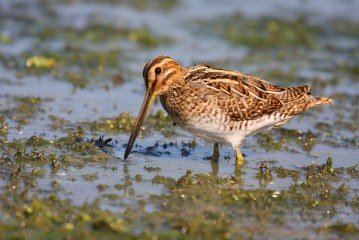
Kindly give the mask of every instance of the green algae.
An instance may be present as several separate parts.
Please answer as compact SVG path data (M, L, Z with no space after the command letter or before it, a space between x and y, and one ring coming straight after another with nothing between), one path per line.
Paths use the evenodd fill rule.
M6 136L6 135L8 132L8 122L6 121L4 116L2 115L0 115L0 136Z
M100 76L106 78L116 84L123 82L123 77L118 72L121 66L121 62L119 59L123 51L118 49L107 49L95 50L93 45L104 45L107 43L120 42L131 42L140 48L151 48L166 44L170 44L172 41L169 37L153 35L147 27L140 27L136 29L98 22L93 22L80 29L71 27L59 26L53 29L53 26L44 24L37 28L32 28L30 33L28 28L24 27L23 31L25 36L38 35L41 42L38 43L39 47L28 50L23 52L19 55L4 54L0 53L0 60L7 68L17 70L19 76L33 75L40 76L46 76L50 74L56 79L68 81L76 87L83 88ZM51 50L42 42L60 39L65 41L64 47L56 51Z
M295 148L290 147L294 141L295 145L300 147L306 152L310 152L317 142L317 134L315 134L310 130L303 132L293 129L280 128L280 129L265 133L259 133L257 138L257 142L260 146L268 151L274 151L283 150L291 152L298 152Z
M14 41L14 39L7 35L1 34L0 35L0 43L10 43Z
M81 136L81 132L77 131L65 137L60 137L62 138L49 140L39 136L32 136L27 138L11 141L1 140L1 146L2 156L7 158L20 164L28 163L39 164L49 164L53 172L55 172L60 168L66 168L70 165L81 167L88 161L93 162L104 162L111 158L111 159L116 158L109 150L104 151L102 146L97 146L94 141L85 141Z
M300 171L291 169L287 169L283 167L274 168L278 178L284 178L291 177L295 183L299 178L300 176Z
M87 173L89 174L84 174L83 177L86 181L93 181L97 179L98 179L98 173L91 173L93 174Z
M263 189L246 190L240 187L241 180L233 176L227 177L221 177L213 175L193 174L188 172L177 181L167 177L155 176L152 181L157 184L161 183L169 189L169 193L152 197L160 205L160 210L150 214L146 220L151 227L151 221L156 222L155 228L160 234L160 230L166 222L171 223L167 231L168 235L175 230L178 234L182 233L189 237L199 237L204 238L212 236L219 238L236 238L246 236L276 236L269 230L278 223L286 225L287 233L293 237L302 235L295 231L295 226L287 225L286 218L286 212L290 209L294 212L298 207L304 215L309 214L306 210L320 213L334 202L338 204L348 204L347 200L343 191L343 185L335 189L332 184L336 182L335 178L316 178L323 174L332 174L326 170L330 164L329 159L326 164L320 166L314 171L310 166L306 171L295 173L309 176L303 184L294 184L287 190L278 191ZM310 214L309 216L303 216L318 220L326 216ZM256 231L251 227L252 223L258 221L262 224L255 224ZM310 179L315 177L318 181L313 183Z
M240 14L235 14L226 18L221 21L217 21L214 25L214 29L218 31L223 38L236 45L245 45L254 48L265 48L297 46L303 47L311 49L316 47L315 36L321 33L320 28L319 27L308 23L307 18L303 16L299 16L293 19L283 19L271 17L264 17L260 19L248 18L244 17Z
M100 120L92 122L91 123L87 122L83 123L84 127L88 126L88 127L91 131L112 132L128 132L132 130L135 119L130 113L120 113L117 117L111 118L101 118Z
M17 123L18 127L29 124L31 120L35 118L36 114L43 111L40 106L45 102L53 101L50 99L43 99L39 97L35 96L14 96L6 101L9 105L5 105L0 109L0 113L1 119L4 124L2 128L5 132L7 124L5 123L5 119L8 119L12 121Z
M126 226L122 219L108 211L99 210L95 205L84 204L82 207L75 207L71 205L69 200L63 201L59 199L52 197L41 199L37 196L27 196L25 201L16 193L12 193L14 198L18 201L6 201L2 203L9 209L15 210L13 213L7 211L6 218L11 222L6 225L7 229L4 233L3 222L0 232L7 239L23 238L26 236L31 236L35 238L59 238L63 237L78 238L90 237L94 239L98 238L105 232L108 237L128 237L132 235L126 233ZM43 231L37 231L40 227Z
M51 131L63 130L67 129L64 126L69 123L64 118L53 115L49 115L48 117L50 122L49 126Z
M113 132L118 133L124 133L132 131L134 124L136 118L127 112L121 112L118 116L111 118L105 117L100 119L93 122L85 122L81 123L81 126L88 128L93 132L105 132L109 133ZM158 131L166 136L170 136L176 133L175 132L172 122L169 116L163 111L158 110L155 114L150 114L146 119L139 133L139 137L148 134L152 130Z
M268 181L274 181L278 178L290 178L293 182L288 188L277 190L266 189L265 184L259 189L247 189L242 187L245 173L227 176L220 176L212 174L195 174L189 170L181 177L177 179L157 174L149 181L155 185L161 185L167 190L162 193L154 194L139 201L142 207L134 208L132 204L122 202L123 194L106 192L112 187L102 182L93 187L102 193L102 199L116 203L118 202L132 210L121 213L115 213L101 209L96 202L79 206L73 205L70 200L63 200L54 192L50 196L28 195L27 191L37 188L37 179L46 175L45 165L57 159L57 169L67 168L59 154L50 156L46 152L38 149L47 148L66 149L68 157L73 153L87 154L94 158L97 151L93 152L86 147L95 145L86 143L84 148L77 145L83 143L84 130L78 129L66 137L50 140L38 136L34 136L13 142L2 142L1 147L4 156L0 160L1 166L10 160L14 162L7 174L10 178L7 192L0 193L0 200L5 203L0 209L6 216L6 221L0 221L8 236L19 237L30 233L37 237L61 237L65 236L97 238L100 234L110 237L114 235L130 238L145 238L149 236L157 236L161 238L182 238L187 239L212 237L222 239L234 239L244 237L259 237L268 236L275 237L277 233L270 230L280 226L281 235L297 238L304 237L288 219L295 217L306 219L303 223L309 229L320 236L328 231L335 235L346 234L356 235L358 226L352 222L334 223L323 226L309 223L326 221L327 217L334 218L339 214L338 209L342 206L352 206L354 210L358 206L356 198L350 195L350 188L345 182L348 176L359 176L356 165L346 169L333 167L333 159L328 158L324 165L310 165L298 170L270 167L263 162L259 168L257 178ZM146 181L140 174L133 177L127 176L123 183L116 184L114 188L135 198L135 191L132 187L132 180L140 183ZM84 173L83 178L90 182L100 180L99 173ZM53 191L61 191L61 184L55 182L51 184ZM148 172L158 172L159 167L147 167ZM285 132L295 138L302 135L297 132ZM144 209L147 205L155 206L154 210L149 212ZM24 169L23 163L31 163L32 167L28 170ZM74 160L70 159L67 164L73 164ZM26 191L22 186L22 182L26 185ZM140 226L140 230L132 231ZM10 193L13 198L7 198ZM21 228L20 232L14 229Z
M169 1L164 2L162 1L157 0L148 2L149 1L135 0L123 0L119 2L120 1L114 0L106 0L102 2L105 2L111 4L125 4L130 6L138 10L146 10L150 9L163 10L170 10L178 6L180 2L179 0ZM93 0L91 0L95 2L97 1Z
M149 48L158 46L160 44L167 44L171 42L170 38L163 36L157 36L151 33L147 27L132 28L128 28L125 26L118 26L111 24L106 24L99 22L92 22L85 27L81 29L74 28L70 27L66 27L62 29L64 31L59 31L49 26L40 30L39 34L42 39L49 40L59 38L63 38L67 42L85 42L102 43L106 41L116 41L123 40L131 41L138 44L142 47L149 47Z
M145 166L144 169L149 172L158 172L162 170L160 169L162 168L158 167Z
M28 59L27 58L26 65L29 68L51 68L56 67L57 63L56 59L49 57L42 56L36 55L37 56L33 56Z

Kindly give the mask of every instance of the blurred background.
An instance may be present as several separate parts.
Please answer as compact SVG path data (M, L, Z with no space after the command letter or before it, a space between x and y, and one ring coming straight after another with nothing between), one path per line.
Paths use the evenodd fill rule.
M278 236L270 228L280 229L282 238L351 237L358 235L358 161L359 91L359 0L310 0L208 1L173 0L169 1L117 0L0 0L0 167L0 186L2 190L0 208L0 232L13 237L29 234L28 225L33 229L33 237L44 237L40 226L47 225L49 232L63 229L72 237L97 236L95 229L131 237L151 237L162 231L164 238L184 236L205 238L214 234L220 239L226 238ZM170 56L185 66L200 63L207 63L248 73L283 86L310 84L313 95L331 97L336 102L332 105L318 107L302 114L287 123L282 129L260 134L246 140L243 147L247 162L239 176L238 191L264 192L277 199L279 193L283 194L302 184L307 184L300 202L296 202L297 195L281 199L265 219L274 222L273 213L281 213L280 218L291 219L286 222L271 225L261 222L261 215L251 219L250 212L262 207L250 205L244 214L225 200L214 202L199 201L201 206L208 204L213 208L184 213L175 207L163 209L162 201L174 206L191 207L179 204L171 183L188 176L187 168L196 177L206 174L222 179L211 182L215 188L232 189L227 180L235 175L233 151L229 146L222 146L219 165L211 165L208 160L213 146L175 127L157 101L150 112L129 161L123 162L123 153L135 118L142 102L145 88L142 77L142 70L147 61L161 54ZM195 222L191 232L187 226L194 215L199 222L218 220L223 213L230 222L219 226L218 232L212 233L212 228ZM321 179L312 185L306 181L313 173L323 175L322 171L336 174L337 178ZM82 227L67 218L63 205L68 200L73 212ZM59 222L35 217L35 209L56 215ZM273 173L271 177L258 178L263 161ZM158 218L147 213L158 213L165 221L164 225L152 227ZM136 216L121 214L127 210L139 209ZM244 224L249 217L250 224L242 230L234 222ZM309 214L306 219L298 216L300 209ZM218 196L213 192L202 192L203 196ZM325 170L309 166L320 166L329 164ZM148 220L137 223L139 215ZM204 217L203 212L219 211ZM82 205L86 203L94 203L89 209ZM32 206L34 194L38 205ZM20 226L24 228L23 232L15 231ZM163 214L171 209L172 216ZM258 233L250 225L260 228ZM327 196L328 191L336 195ZM47 205L50 209L38 207Z

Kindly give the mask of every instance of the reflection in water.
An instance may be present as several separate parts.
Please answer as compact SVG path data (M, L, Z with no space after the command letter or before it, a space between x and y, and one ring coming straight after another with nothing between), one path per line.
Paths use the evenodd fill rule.
M130 173L129 168L128 162L125 161L123 165L124 183L123 188L124 196L129 197L133 197L135 194L135 190L134 190L132 181Z
M267 165L267 161L265 160L263 161L262 161L259 167L257 175L258 183L260 189L265 189L270 182L272 182L273 178L270 170Z
M211 160L209 161L211 165L211 168L212 172L211 170L212 175L213 175L217 176L219 171L219 166L218 161L215 161Z

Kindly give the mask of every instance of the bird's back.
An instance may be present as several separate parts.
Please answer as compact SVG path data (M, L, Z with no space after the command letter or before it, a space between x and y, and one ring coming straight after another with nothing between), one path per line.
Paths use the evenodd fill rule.
M228 70L208 65L196 65L191 67L186 77L186 81L194 85L199 85L200 90L199 94L204 95L208 98L216 101L218 106L224 109L233 120L241 121L246 120L251 120L277 112L288 117L293 116L307 109L323 103L331 103L333 100L323 97L313 97L309 91L309 85L304 85L289 87L281 87L256 77L236 71Z

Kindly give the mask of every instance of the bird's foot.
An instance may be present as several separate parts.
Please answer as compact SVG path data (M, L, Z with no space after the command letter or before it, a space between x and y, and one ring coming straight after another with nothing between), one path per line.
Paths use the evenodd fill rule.
M213 161L217 162L219 158L219 145L218 143L214 143L213 153L211 157L211 161Z
M240 151L239 147L237 147L236 149L235 147L236 157L236 163L237 167L239 165L243 165L244 163L244 158Z

